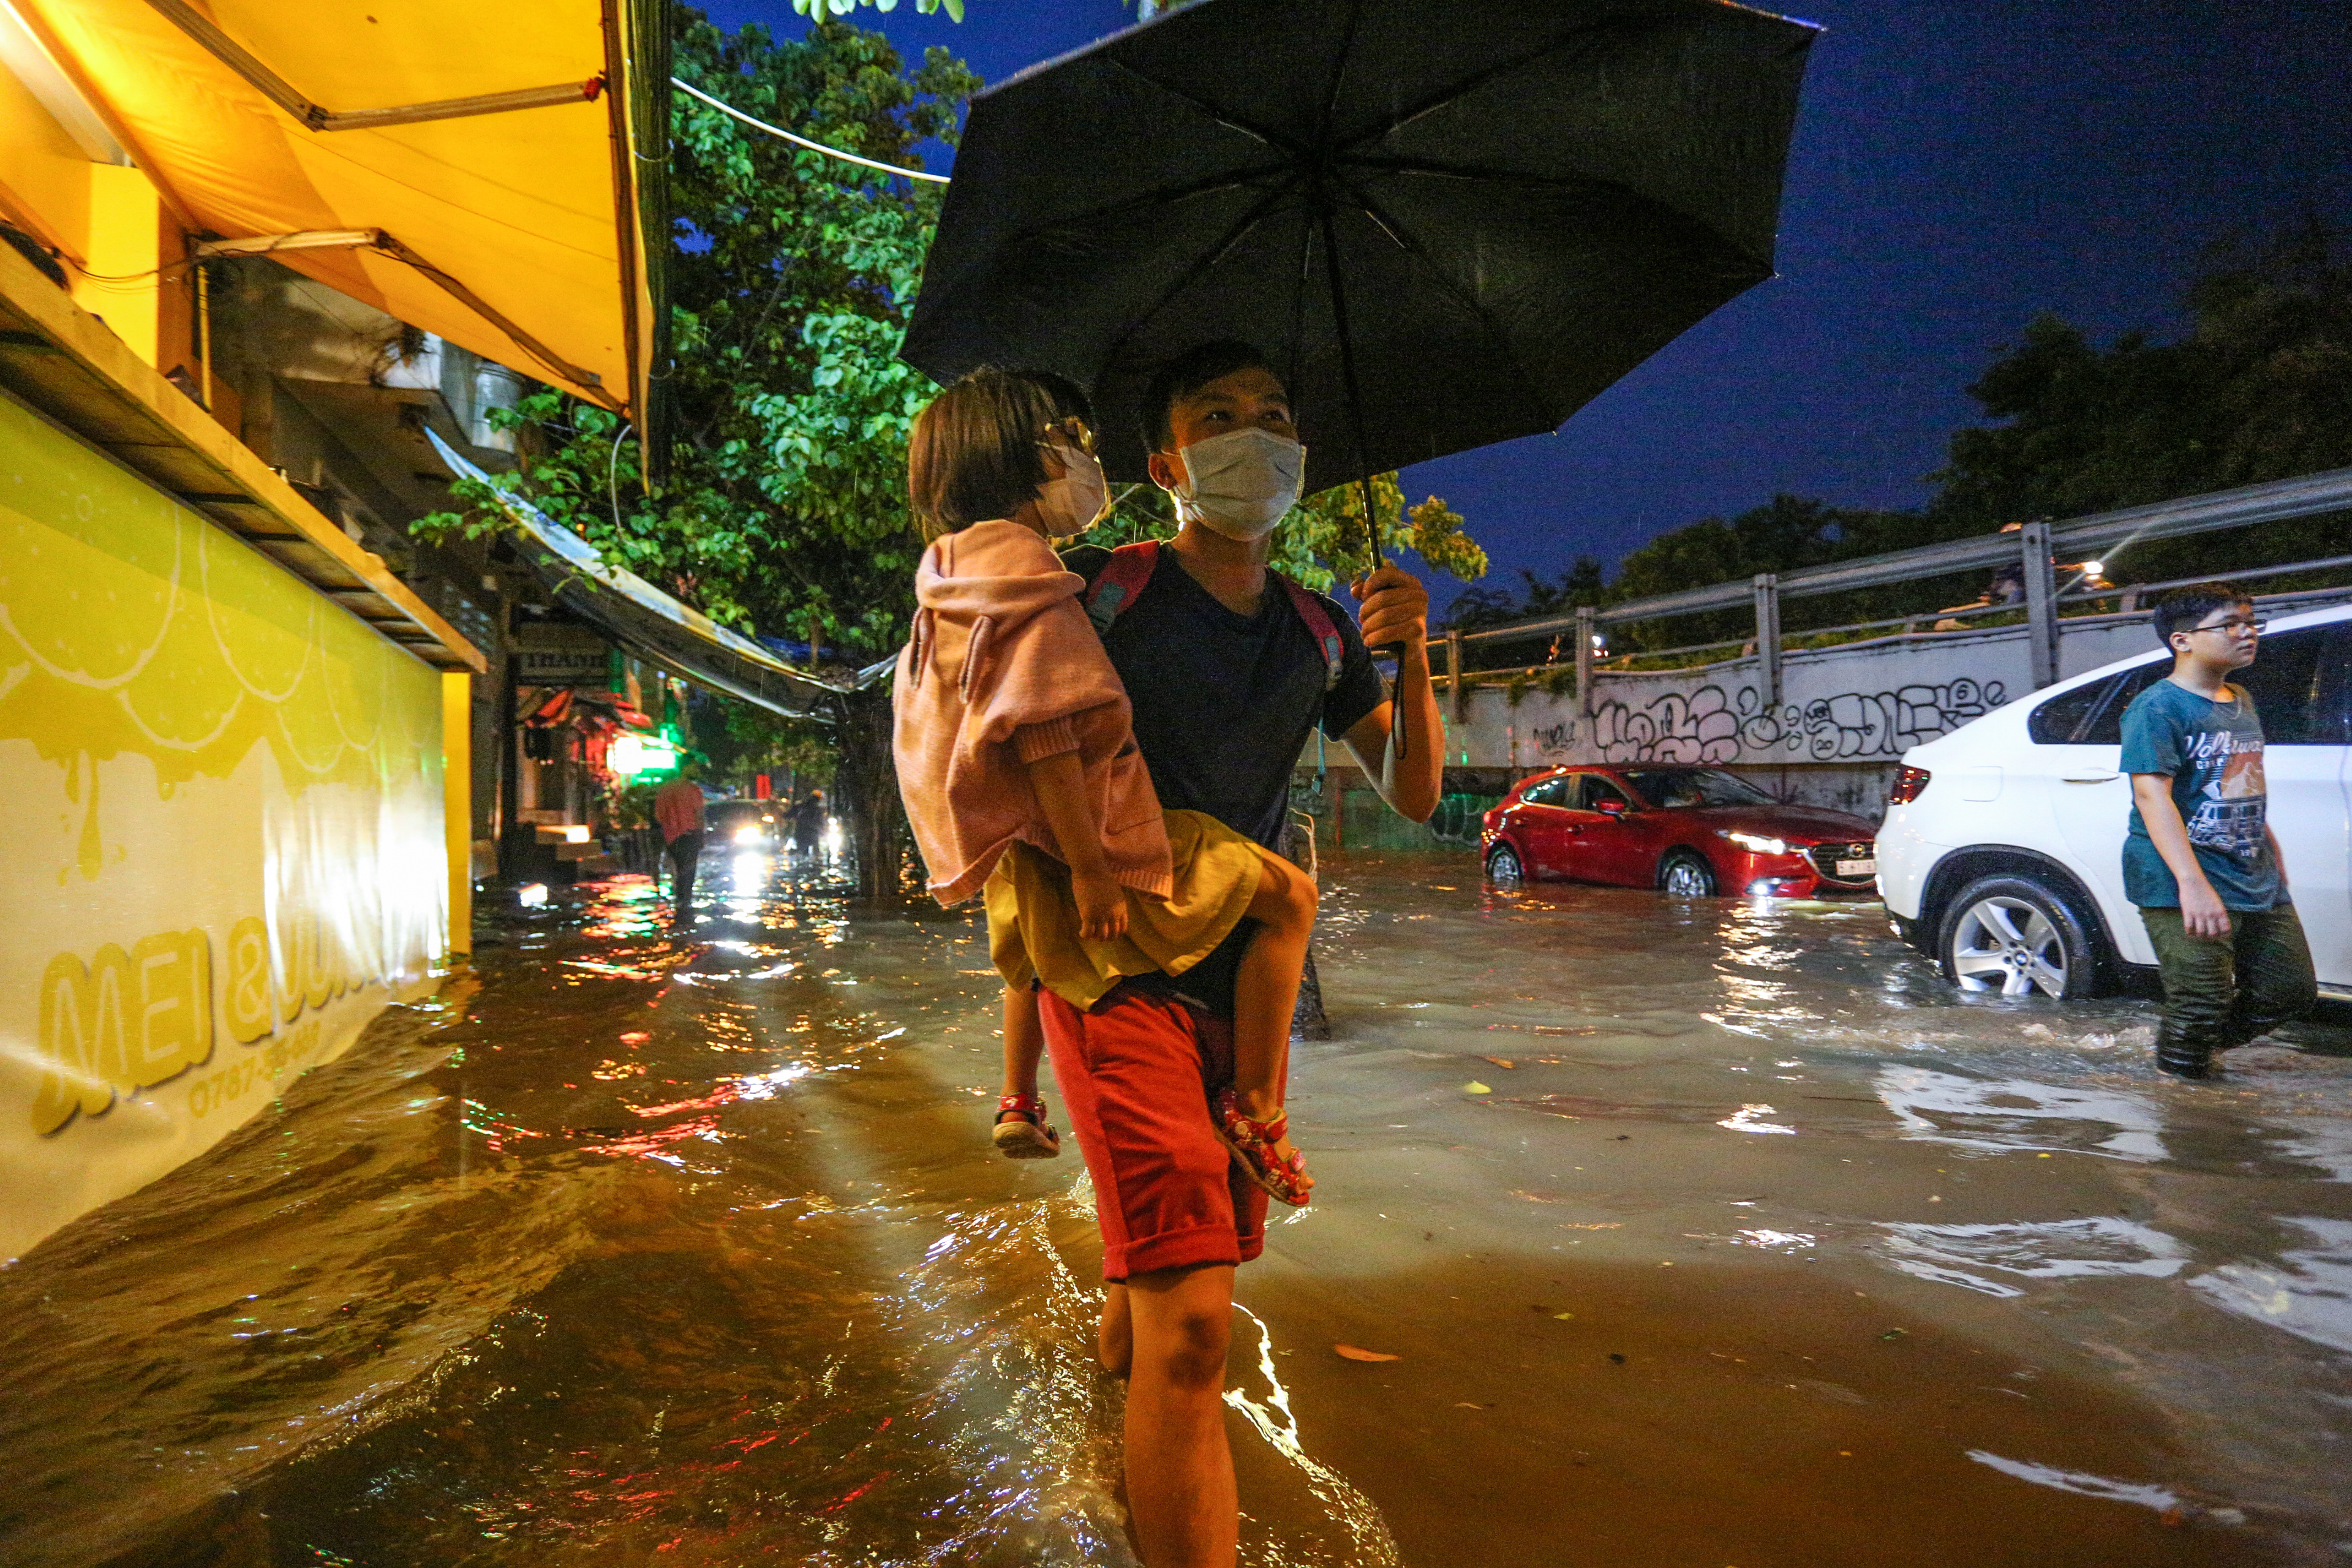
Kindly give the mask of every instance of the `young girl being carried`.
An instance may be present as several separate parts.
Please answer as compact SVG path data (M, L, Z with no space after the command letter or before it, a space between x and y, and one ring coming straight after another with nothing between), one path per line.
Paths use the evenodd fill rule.
M1239 970L1234 1007L1234 1084L1213 1108L1221 1136L1244 1172L1278 1200L1304 1205L1312 1183L1287 1136L1283 1105L1289 1030L1317 899L1307 873L1204 813L1161 810L1132 732L1128 697L1078 599L1084 580L1063 568L1049 541L1085 532L1108 510L1084 394L1056 375L982 369L945 390L915 421L909 453L909 499L929 544L917 574L918 616L897 671L895 742L901 791L935 898L950 906L985 890L993 962L1005 979L1004 1082L993 1142L1010 1158L1049 1157L1060 1151L1035 1085L1044 1037L1033 987L1042 984L1084 1012L1123 979L1155 972L1179 975L1213 951L1246 917L1256 923Z

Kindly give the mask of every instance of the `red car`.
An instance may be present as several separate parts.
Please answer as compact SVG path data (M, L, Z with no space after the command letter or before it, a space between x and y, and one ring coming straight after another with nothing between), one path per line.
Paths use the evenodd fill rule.
M1875 881L1874 828L1863 819L1842 812L1779 803L1736 775L1716 768L1637 766L1562 768L1527 778L1485 816L1481 842L1487 879L1501 887L1543 879L1658 889L1689 898L1733 894L1797 897L1871 890Z

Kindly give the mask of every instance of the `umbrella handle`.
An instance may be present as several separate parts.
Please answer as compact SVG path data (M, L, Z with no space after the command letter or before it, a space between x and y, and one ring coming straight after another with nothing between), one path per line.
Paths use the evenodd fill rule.
M1359 479L1360 494L1365 514L1368 542L1370 553L1371 569L1377 570L1385 563L1378 535L1378 526L1373 492L1368 473ZM1353 422L1356 426L1359 465L1362 462L1360 409L1356 404L1353 375L1348 377Z

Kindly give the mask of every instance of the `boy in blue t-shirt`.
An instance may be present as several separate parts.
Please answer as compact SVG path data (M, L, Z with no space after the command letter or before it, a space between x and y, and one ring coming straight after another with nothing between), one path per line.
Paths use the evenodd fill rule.
M2160 1069L2191 1079L2208 1076L2213 1052L2238 1046L2309 1011L2317 997L2313 963L2290 896L2275 838L2267 829L2263 730L2251 696L2226 678L2254 662L2261 626L2249 598L2227 584L2201 584L2166 594L2154 606L2155 630L2176 657L2173 673L2136 697L2122 720L2121 771L2132 774L2134 804L2123 852L2126 895L2137 906L2156 951L2166 999L2156 1047Z

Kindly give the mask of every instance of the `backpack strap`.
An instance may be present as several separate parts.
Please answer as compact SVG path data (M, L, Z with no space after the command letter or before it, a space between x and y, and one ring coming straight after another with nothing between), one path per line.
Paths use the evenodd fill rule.
M1132 604L1154 574L1160 548L1159 542L1147 540L1116 547L1088 592L1085 609L1098 636L1107 634L1118 616Z
M1160 542L1146 540L1117 547L1087 592L1085 609L1098 636L1107 634L1119 615L1131 606L1156 570ZM1294 609L1314 637L1325 665L1324 689L1327 693L1337 686L1343 666L1346 646L1319 596L1280 574L1270 574L1283 587Z
M1272 574L1286 590L1293 606L1316 640L1325 663L1324 690L1328 693L1335 688L1341 675L1346 646L1318 595L1280 574Z

